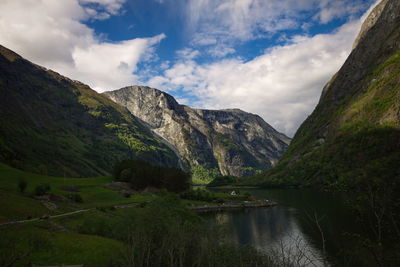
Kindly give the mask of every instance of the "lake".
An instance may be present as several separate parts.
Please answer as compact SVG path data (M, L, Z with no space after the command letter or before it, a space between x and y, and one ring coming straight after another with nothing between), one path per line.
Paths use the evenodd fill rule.
M273 189L269 190L255 189L240 189L240 191L247 191L259 199L269 199L277 202L278 206L270 208L262 208L212 213L203 215L225 228L229 239L236 244L249 245L263 251L273 251L281 258L297 261L299 266L307 266L342 265L365 266L365 262L353 257L350 264L349 256L342 252L354 250L349 233L358 233L360 229L356 222L355 216L346 206L343 198L340 194L336 194L309 189Z

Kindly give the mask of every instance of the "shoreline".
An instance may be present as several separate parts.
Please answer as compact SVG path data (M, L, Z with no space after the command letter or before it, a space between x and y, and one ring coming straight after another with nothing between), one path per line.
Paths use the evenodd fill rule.
M233 210L237 209L258 208L263 208L272 207L277 205L277 203L272 201L265 201L261 203L235 203L227 204L209 205L199 206L189 207L190 210L200 212L218 211Z
M206 186L207 189L262 189L262 187L252 186L245 186L225 185L223 186L210 186L208 187Z

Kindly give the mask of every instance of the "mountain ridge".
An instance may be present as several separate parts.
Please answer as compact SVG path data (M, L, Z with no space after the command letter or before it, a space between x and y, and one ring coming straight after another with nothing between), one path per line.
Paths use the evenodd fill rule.
M171 145L177 149L187 168L197 165L201 165L207 168L216 168L224 175L246 176L254 173L254 169L266 169L275 165L290 141L288 137L278 132L258 115L248 113L239 109L207 110L199 109L180 104L170 95L158 89L142 86L131 86L112 91L102 93L112 100L125 107L134 115L146 123L157 134L165 138ZM247 135L246 131L252 132Z
M29 171L50 175L87 176L105 175L110 173L114 164L120 160L129 158L142 159L156 164L178 166L178 160L173 152L151 134L149 130L144 128L127 110L94 91L88 86L78 81L74 81L55 72L30 62L7 48L0 45L0 160L12 166Z

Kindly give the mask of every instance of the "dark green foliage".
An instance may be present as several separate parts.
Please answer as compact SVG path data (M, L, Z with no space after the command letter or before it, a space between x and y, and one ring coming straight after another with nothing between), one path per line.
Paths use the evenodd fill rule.
M79 194L70 194L66 196L68 197L68 198L73 201L77 203L83 203L83 199L81 195Z
M239 178L234 176L218 176L211 182L206 186L211 187L212 187L228 185L235 183L239 181Z
M208 183L215 179L221 173L217 170L219 169L208 169L203 166L200 165L196 165L191 168L192 175L192 179L193 183L197 183L202 184Z
M398 172L400 165L394 159L399 158L400 138L399 130L400 120L398 116L398 107L400 103L400 51L396 51L393 55L377 66L371 65L370 74L364 77L364 82L358 82L355 86L353 95L347 95L341 102L334 105L327 96L322 98L316 109L300 128L284 156L277 167L242 183L255 184L261 184L265 186L310 185L340 185L344 188L356 184L361 178L365 167L384 161L392 162L387 168L393 172ZM328 132L323 135L324 130ZM386 171L381 168L382 173ZM393 173L389 175L395 177ZM330 93L335 94L334 90Z
M190 185L190 177L188 174L177 168L171 167L155 166L143 161L131 160L125 160L115 165L113 173L114 180L122 181L131 183L132 188L136 190L142 190L148 187L163 188L173 192L181 192L188 189Z
M8 267L15 266L23 266L20 261L25 261L30 258L31 254L34 252L45 252L51 249L51 243L47 240L38 234L34 233L28 233L24 235L16 234L17 231L2 231L0 241L0 266Z
M27 183L25 179L20 179L18 183L18 187L20 192L23 193L24 193L27 186Z
M210 201L214 201L218 199L212 192L200 189L195 190L191 189L193 190L189 190L182 193L180 195L182 199L192 200L201 201L205 201L209 202Z
M284 161L280 163L273 169L262 175L245 180L239 181L243 184L250 184L254 183L261 184L266 187L285 186L312 185L320 185L342 189L351 188L361 182L366 177L370 176L370 174L364 175L367 169L373 169L377 172L387 177L395 177L399 171L400 153L400 130L390 127L385 127L367 128L356 133L344 133L314 152L303 155L302 158L289 164Z
M113 228L113 227L117 226L101 218L95 217L90 218L90 217L86 219L85 219L82 224L79 225L78 229L77 229L79 233L90 235L95 235L112 238L116 238L115 232Z
M50 185L48 184L40 184L35 187L35 195L40 196L44 195L50 191L51 189Z
M177 196L173 195L168 195L149 204L137 214L133 219L133 224L129 234L129 248L126 262L126 266L200 266L274 266L269 257L258 252L252 248L232 246L223 241L222 234L217 228L210 229L209 225L205 224L197 215L186 209Z
M239 190L235 190L236 195L230 195L231 191L227 192L215 192L209 191L202 189L191 189L181 193L180 196L183 199L196 201L211 202L216 202L223 203L226 201L231 201L231 202L247 200L250 195L248 192L241 194Z
M0 160L14 167L45 175L70 176L74 177L85 176L96 176L109 174L114 164L125 158L139 159L164 165L177 166L178 160L174 153L157 139L146 129L125 109L81 83L70 80L56 73L37 66L14 54L12 59L9 55L14 53L0 46Z

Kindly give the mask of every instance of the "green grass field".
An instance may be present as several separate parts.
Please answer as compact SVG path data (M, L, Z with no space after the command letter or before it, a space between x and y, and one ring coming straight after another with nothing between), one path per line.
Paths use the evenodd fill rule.
M49 222L44 221L32 224L17 225L0 230L2 238L0 241L1 250L0 255L0 262L1 266L5 266L16 257L24 256L12 266L30 266L33 264L43 266L69 264L67 265L82 264L89 267L106 266L110 263L116 260L116 257L123 253L125 249L124 243L116 240L94 235L89 235L72 232L66 232L53 229Z
M0 222L4 222L12 220L22 220L31 217L37 217L45 215L53 215L81 209L99 207L108 207L125 204L142 202L151 199L151 195L136 194L126 198L117 191L106 188L103 186L112 182L112 177L84 178L75 178L53 177L45 176L24 172L10 167L4 164L0 163L0 199L2 204L0 207ZM62 196L66 197L72 193L81 195L83 203L76 203L72 201L54 201L58 208L54 210L49 210L39 201L33 198L35 187L41 184L49 184L51 188L49 193L58 196ZM18 187L18 183L20 179L24 179L27 183L27 187L24 193L20 193ZM71 192L64 189L68 187L78 188L79 192Z
M33 264L41 265L82 264L86 266L108 266L125 248L125 244L121 240L125 237L121 235L119 240L115 238L119 225L135 209L115 209L114 206L149 201L155 197L149 194L137 194L127 198L121 195L118 191L105 188L104 185L112 182L112 177L84 178L69 178L44 176L21 171L0 163L0 224L12 221L41 217L47 215L55 215L88 208L97 208L92 210L70 216L13 225L6 225L0 226L0 266L5 266L14 258L23 257L12 266L29 266ZM72 193L64 187L73 187L79 189L73 194L78 194L83 198L83 203L76 203L66 197L48 201L55 205L55 209L51 210L40 200L34 198L34 191L36 186L45 183L51 186L50 194L57 196L67 196ZM20 179L24 179L28 184L24 193L19 192L18 183Z
M118 191L104 186L112 182L112 177L82 178L75 178L53 177L29 173L15 169L4 164L0 163L0 237L0 266L9 266L10 262L16 260L12 266L29 266L35 264L40 266L70 264L84 264L84 266L119 266L120 261L127 252L127 236L132 225L132 218L138 215L146 204L163 196L167 191L162 191L159 195L139 193L126 197ZM203 205L220 201L231 201L242 200L243 196L232 196L228 194L216 192L198 191L194 190L191 194L198 197L183 200L183 204L189 206ZM41 184L48 184L51 189L46 195L46 199L38 199L35 195L35 187ZM20 179L26 180L27 186L22 194L18 186ZM60 215L81 210L85 211L66 216L52 218L43 218L49 216ZM78 193L82 199L82 202L76 201L67 196ZM37 218L43 219L15 224L6 224L14 221L27 220Z

